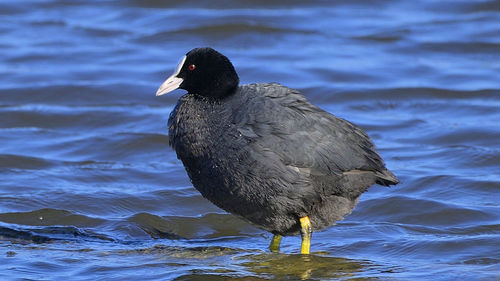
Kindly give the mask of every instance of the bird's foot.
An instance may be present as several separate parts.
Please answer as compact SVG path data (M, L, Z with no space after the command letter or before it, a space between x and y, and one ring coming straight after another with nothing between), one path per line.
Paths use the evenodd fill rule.
M307 216L300 218L301 234L302 239L301 248L301 254L309 254L310 252L310 248L312 233L312 226L310 220L308 216Z
M280 243L282 238L282 236L278 234L275 234L273 237L269 246L270 251L273 252L279 252Z

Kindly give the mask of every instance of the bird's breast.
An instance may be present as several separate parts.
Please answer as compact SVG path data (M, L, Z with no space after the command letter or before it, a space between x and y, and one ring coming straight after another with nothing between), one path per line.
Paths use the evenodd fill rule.
M169 137L170 145L174 148L181 159L184 157L201 157L210 151L214 147L217 137L223 132L218 128L220 124L214 124L213 120L206 117L206 113L202 111L195 111L183 108L184 107L177 107L172 113L169 120Z

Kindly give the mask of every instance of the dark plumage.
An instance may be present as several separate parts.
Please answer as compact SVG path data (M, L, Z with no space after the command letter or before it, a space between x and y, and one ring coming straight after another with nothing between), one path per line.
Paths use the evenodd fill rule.
M359 128L346 120L336 117L313 105L297 91L275 83L239 85L238 77L231 63L225 56L210 48L197 48L189 52L176 71L158 90L157 96L179 87L189 92L180 98L168 121L170 143L183 163L194 186L206 198L219 207L248 221L261 228L278 235L293 235L301 232L300 218L309 217L313 230L319 230L329 226L340 220L354 208L360 195L375 183L387 186L397 184L397 178L388 170L368 136Z

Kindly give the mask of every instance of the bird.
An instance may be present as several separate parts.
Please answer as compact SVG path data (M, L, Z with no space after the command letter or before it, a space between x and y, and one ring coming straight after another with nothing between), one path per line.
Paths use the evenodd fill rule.
M168 134L169 144L183 164L193 186L207 199L220 208L274 235L268 249L278 253L282 236L301 235L300 254L310 254L312 232L321 230L334 224L352 212L361 194L374 184L385 186L396 185L399 181L395 175L387 169L381 156L376 152L374 144L363 130L349 121L335 116L314 105L297 90L275 83L256 83L240 85L238 75L232 63L227 57L210 47L193 49L183 56L173 74L164 81L156 92L157 97L179 88L187 91L178 101L168 120Z

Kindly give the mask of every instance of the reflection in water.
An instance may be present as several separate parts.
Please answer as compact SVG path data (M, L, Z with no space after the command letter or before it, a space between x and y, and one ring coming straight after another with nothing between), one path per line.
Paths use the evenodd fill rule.
M342 258L331 257L315 255L304 255L266 254L258 255L244 256L243 258L250 260L241 264L251 272L261 275L271 276L277 279L283 279L298 278L303 280L310 279L334 278L349 277L355 274L363 271L371 266L367 261L359 261Z
M189 274L178 277L176 280L281 280L318 280L342 278L349 278L355 276L365 276L369 277L369 272L377 267L366 261L359 261L341 258L313 255L299 255L269 254L247 254L239 256L233 259L244 269L237 272L230 271L224 272L212 269L200 270L194 274ZM243 275L242 272L249 272Z

